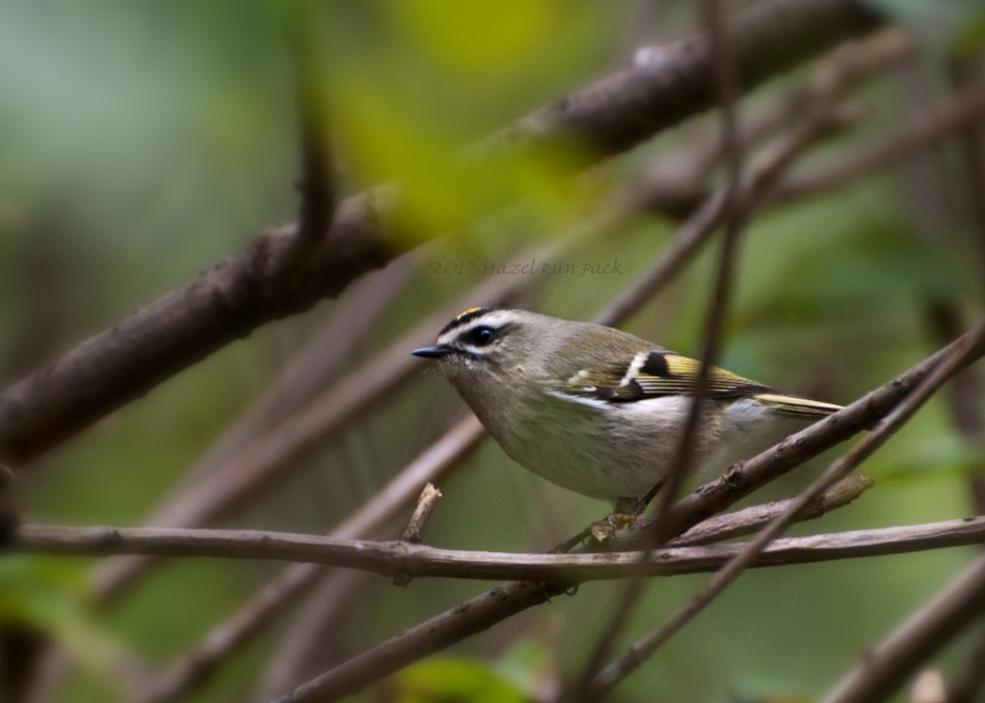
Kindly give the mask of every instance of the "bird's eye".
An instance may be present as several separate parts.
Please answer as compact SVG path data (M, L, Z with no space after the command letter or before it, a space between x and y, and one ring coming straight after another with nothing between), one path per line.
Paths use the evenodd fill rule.
M470 331L467 338L469 343L475 346L485 346L489 344L493 341L495 335L495 331L493 328L485 326L480 326Z

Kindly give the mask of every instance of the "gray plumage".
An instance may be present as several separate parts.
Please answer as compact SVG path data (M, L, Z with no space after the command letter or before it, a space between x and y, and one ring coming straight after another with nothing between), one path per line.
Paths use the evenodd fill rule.
M647 493L671 466L689 409L700 363L627 333L591 323L563 320L522 310L473 308L459 315L442 330L434 347L414 352L418 355L438 358L440 367L492 436L514 461L552 482L582 494L603 499L637 498ZM838 410L839 406L785 394L718 368L709 373L708 396L690 471L706 466L723 470L730 462L750 456L810 422Z

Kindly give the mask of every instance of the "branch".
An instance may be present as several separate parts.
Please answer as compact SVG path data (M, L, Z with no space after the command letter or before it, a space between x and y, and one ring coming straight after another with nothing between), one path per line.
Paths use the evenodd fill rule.
M790 507L793 499L783 499L712 517L696 525L678 537L669 541L667 546L698 545L720 542L757 531ZM820 518L831 511L848 505L874 484L865 475L854 475L833 486L797 514L798 521ZM615 540L617 550L625 550L627 545L640 546L628 540L624 543L618 535ZM645 523L641 528L646 529Z
M442 492L432 483L428 482L423 489L420 495L415 509L401 537L402 541L413 543L421 543L423 539L423 532L432 513L438 502L443 496Z
M205 557L282 560L362 570L390 577L403 573L411 576L487 580L519 580L567 584L638 576L667 576L713 571L747 549L750 543L670 547L655 550L580 554L495 552L445 549L400 540L384 541L355 540L299 533L254 530L123 527L70 527L23 524L12 535L10 550L24 553L93 556L120 554L153 554L180 557ZM755 566L775 566L894 554L985 543L985 516L925 524L853 531L774 540L755 560Z
M979 556L971 565L922 606L881 643L867 652L857 667L842 679L824 699L824 703L863 703L887 699L901 686L909 675L943 645L982 616L985 599L985 556Z
M805 105L832 101L834 96L843 95L865 80L910 56L914 48L911 39L902 29L893 27L882 30L862 39L839 47L815 67L804 85L763 112L755 113L742 123L741 143L751 145L778 132L783 128L801 119ZM722 156L723 144L709 135L685 152L664 155L649 166L640 180L650 209L674 217L687 216L708 196L707 177ZM772 199L763 205L787 204L797 197Z
M883 140L859 148L842 160L818 167L809 173L801 175L793 174L780 185L770 199L773 204L787 203L800 200L822 192L828 192L848 182L910 156L914 150L958 135L980 121L985 114L985 83L980 82L966 86L959 94L944 101L941 105L929 108Z
M270 321L308 309L323 298L336 296L365 271L381 266L399 253L381 227L398 199L396 188L385 186L340 201L330 231L306 259L303 269L294 276L297 284L286 288L275 284L297 228L292 224L270 230L233 256L106 331L96 335L0 395L0 460L13 465L23 464L195 362ZM700 35L669 46L663 65L629 68L596 82L517 122L498 140L522 147L575 138L598 147L598 156L624 151L651 135L713 105L713 97L706 83L709 55L705 38ZM740 14L732 30L743 83L748 88L850 37L869 32L878 21L860 0L772 0Z
M661 61L658 66L645 65L626 68L525 117L496 137L494 141L538 147L563 141L592 146L601 154L622 151L650 136L655 130L669 127L690 116L712 108L717 102L715 86L707 77L713 74L712 51L707 33L698 33L660 48ZM876 28L881 20L864 3L847 0L769 0L735 15L727 28L734 47L735 69L742 89L747 90L776 74L779 68L793 66L847 38Z

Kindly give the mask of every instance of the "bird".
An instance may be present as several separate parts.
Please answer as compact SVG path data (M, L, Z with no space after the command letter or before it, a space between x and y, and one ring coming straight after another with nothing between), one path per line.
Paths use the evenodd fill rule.
M456 316L441 329L433 346L412 350L412 355L433 360L511 460L553 483L583 495L621 505L639 501L664 479L673 466L694 395L702 363L618 329L594 323L561 319L520 309L473 306ZM713 366L707 375L702 411L686 471L693 474L748 458L806 425L841 409L840 405L814 400L779 390Z

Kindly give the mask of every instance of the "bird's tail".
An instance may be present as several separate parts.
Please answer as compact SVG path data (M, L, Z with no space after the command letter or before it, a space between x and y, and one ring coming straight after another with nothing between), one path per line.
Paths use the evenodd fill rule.
M795 396L777 393L762 393L753 396L757 401L777 412L805 419L820 419L842 409L842 406Z

